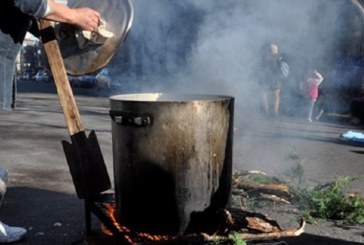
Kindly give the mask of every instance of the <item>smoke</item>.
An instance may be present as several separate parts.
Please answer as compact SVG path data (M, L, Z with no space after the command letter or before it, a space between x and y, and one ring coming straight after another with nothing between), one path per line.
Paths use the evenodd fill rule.
M160 92L197 93L227 95L235 97L234 124L234 162L235 167L259 169L268 173L282 171L293 163L287 162L286 155L295 147L308 156L305 166L314 170L314 175L332 170L332 161L316 163L323 155L327 155L325 142L336 142L336 136L326 136L330 130L326 128L306 125L307 111L302 105L303 97L299 86L310 68L317 68L325 78L321 86L331 88L324 97L328 102L329 112L347 111L350 99L341 96L345 88L346 80L338 77L334 70L338 56L344 51L353 55L361 55L362 20L349 0L185 0L181 1L169 0L133 0L135 18L124 47L120 51L110 65L110 73L113 77L113 83L119 87L111 93ZM259 76L261 72L260 62L262 55L262 46L269 41L278 44L280 53L286 57L291 69L290 77L283 85L281 93L281 114L302 117L297 122L288 118L273 120L260 116L261 103L259 83ZM321 170L322 165L330 166Z
M337 52L335 48L340 39L337 35L344 29L340 25L344 1L340 0L331 1L319 0L302 1L298 0L227 0L221 1L187 0L183 1L157 0L152 1L134 0L133 4L135 13L134 21L125 46L112 64L117 74L117 81L126 88L137 91L144 91L193 92L231 95L244 102L251 101L257 103L258 76L260 71L259 63L262 45L267 42L274 42L278 44L280 53L284 54L290 62L292 78L289 86L296 86L300 75L306 72L307 67L315 67L325 73L329 71Z

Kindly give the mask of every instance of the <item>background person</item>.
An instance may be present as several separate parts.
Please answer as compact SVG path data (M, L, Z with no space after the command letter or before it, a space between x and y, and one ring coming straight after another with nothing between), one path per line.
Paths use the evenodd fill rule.
M262 77L260 79L261 90L262 102L263 109L266 115L270 115L270 96L274 95L273 96L273 108L274 116L277 117L279 112L281 87L283 82L281 65L282 63L282 58L279 54L278 47L275 43L271 43L263 46L263 57L261 67L261 73Z
M324 79L322 75L316 70L315 70L311 72L310 73L305 85L306 87L306 93L309 100L308 105L308 115L307 120L310 122L312 122L312 117L315 104L318 97L319 90L319 86L322 82Z

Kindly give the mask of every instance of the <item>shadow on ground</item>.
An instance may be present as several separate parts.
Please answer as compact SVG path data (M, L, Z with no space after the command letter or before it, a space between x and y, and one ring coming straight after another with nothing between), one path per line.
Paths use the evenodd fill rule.
M25 227L28 231L26 238L22 241L15 244L57 245L60 244L82 244L84 237L85 225L83 201L79 199L74 195L67 194L41 189L26 187L9 187L6 193L4 201L0 209L0 213L1 221L10 225ZM93 218L93 226L99 226L98 221Z
M30 244L43 245L84 244L85 232L85 225L83 201L79 199L74 195L67 194L41 189L25 187L10 187L6 193L6 197L0 210L0 216L2 221L9 224L24 227L28 230L28 234L24 240L13 244L26 245ZM313 245L317 244L324 245L358 245L363 243L349 242L322 236L307 234L302 234L301 236L293 238L286 238L279 241L294 245ZM93 229L98 229L99 225L97 218L93 217ZM265 244L277 244L277 241L265 242ZM263 244L261 242L253 244Z
M355 245L364 244L362 243L345 241L337 239L333 239L328 237L320 236L309 234L302 234L301 236L293 238L285 239L285 242L290 245L339 245Z

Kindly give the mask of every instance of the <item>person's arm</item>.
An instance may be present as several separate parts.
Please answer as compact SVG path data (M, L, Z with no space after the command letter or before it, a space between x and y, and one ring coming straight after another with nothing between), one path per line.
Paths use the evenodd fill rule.
M324 79L322 75L316 70L315 69L314 73L316 77L315 81L316 79L316 84L319 85L321 84Z
M90 31L95 31L99 25L100 21L100 14L96 11L90 8L77 8L73 9L63 4L57 3L53 0L48 0L48 3L50 10L43 18L48 20L66 23L76 25L82 29Z
M33 17L38 20L43 18L52 21L67 23L75 25L79 27L84 30L90 31L94 31L98 27L100 20L100 14L96 11L90 8L85 7L81 8L76 8L72 9L64 4L58 3L53 0L14 0L14 6L20 10L23 13Z

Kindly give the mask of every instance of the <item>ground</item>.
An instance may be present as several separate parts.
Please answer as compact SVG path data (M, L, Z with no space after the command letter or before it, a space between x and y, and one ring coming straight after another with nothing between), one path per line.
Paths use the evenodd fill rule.
M73 184L61 144L61 140L69 140L69 136L53 85L23 81L19 84L19 90L17 108L11 112L0 112L0 152L1 166L9 171L9 184L5 199L0 209L0 219L9 224L25 227L28 231L27 237L20 244L82 244L85 230L84 203L76 196ZM283 115L277 118L265 118L258 112L237 104L235 109L234 158L233 163L234 171L249 170L259 170L280 178L288 178L283 174L295 164L287 157L292 150L296 151L302 160L304 169L304 185L308 186L331 181L338 176L364 177L363 150L361 145L354 144L340 139L340 134L350 129L361 130L361 127L352 125L343 118L326 116L322 120L311 124L302 118L295 118ZM91 89L79 89L74 91L86 132L95 129L107 166L109 175L113 181L111 121L108 114L109 108L108 96L101 96ZM315 225L307 225L304 234L297 238L284 240L289 244L337 244L344 245L364 243L364 227L335 227L332 221L322 221ZM291 217L277 208L273 207L266 211L284 227L293 223L287 220ZM363 178L351 188L356 191L362 191ZM93 216L93 226L98 227L98 220Z

